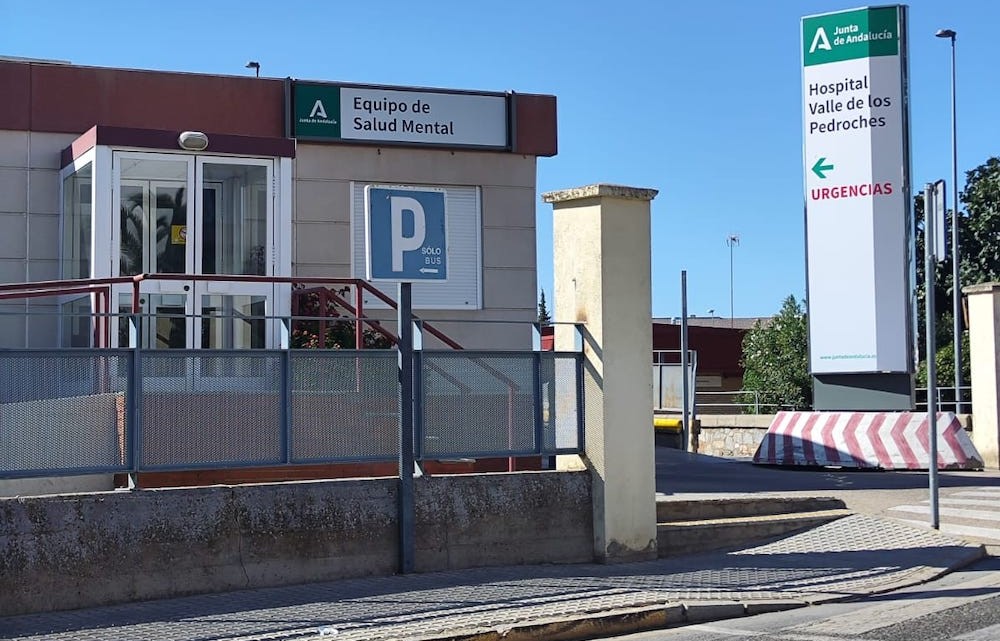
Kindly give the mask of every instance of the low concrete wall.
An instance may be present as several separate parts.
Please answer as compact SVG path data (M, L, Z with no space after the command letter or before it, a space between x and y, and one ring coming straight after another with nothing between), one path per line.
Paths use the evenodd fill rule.
M525 472L504 474L446 475L417 479L415 514L417 531L415 561L416 571L430 571L492 565L587 562L593 560L593 524L589 472Z
M396 479L386 478L240 486L116 492L85 495L0 499L0 611L0 615L67 609L189 594L395 573L397 566ZM526 472L520 473L416 478L416 565L420 572L502 564L591 561L593 554L590 476L585 472Z

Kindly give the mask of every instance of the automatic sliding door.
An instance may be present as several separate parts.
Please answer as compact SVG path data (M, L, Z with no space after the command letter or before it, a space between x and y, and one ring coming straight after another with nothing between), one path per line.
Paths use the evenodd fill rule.
M146 348L187 348L238 349L274 347L277 323L265 317L274 310L274 285L266 282L201 281L196 276L268 276L274 274L274 164L273 160L115 151L114 209L120 213L113 234L119 276L146 274L188 274L196 277L182 282L152 278L143 281L140 287L145 318L141 345ZM128 344L123 330L117 333L118 345Z
M271 161L254 163L216 162L199 159L200 199L198 210L200 215L200 265L202 274L267 275L267 261L271 247L269 223L271 204L270 175Z
M144 273L161 273L180 274L192 272L193 255L187 242L187 235L191 204L188 197L193 176L193 164L189 157L172 158L164 154L129 154L122 152L116 156L118 180L116 198L119 214L118 239L119 275L128 276Z
M198 188L196 261L204 275L267 276L273 273L270 265L275 249L273 241L273 161L263 160L199 157L197 165ZM273 314L274 287L272 283L207 281L197 284L196 309L201 316L199 347L225 349L265 348L275 346L276 322L265 317Z

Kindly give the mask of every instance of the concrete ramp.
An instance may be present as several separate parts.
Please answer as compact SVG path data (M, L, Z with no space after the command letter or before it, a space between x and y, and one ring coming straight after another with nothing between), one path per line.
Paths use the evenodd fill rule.
M927 413L897 412L778 412L753 457L754 464L813 466L835 466L857 468L879 468L889 470L928 470L930 462ZM938 469L983 469L983 460L954 413L939 413L937 417Z

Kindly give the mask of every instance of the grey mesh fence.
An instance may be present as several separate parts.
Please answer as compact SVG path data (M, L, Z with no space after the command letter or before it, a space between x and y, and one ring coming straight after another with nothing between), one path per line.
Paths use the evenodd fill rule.
M148 350L141 355L142 382L139 462L142 469L151 470L279 464L285 462L282 411L282 352L239 350Z
M0 478L78 474L396 460L398 453L400 410L397 353L387 350L135 350L60 349L0 351ZM417 455L425 459L529 456L582 451L583 410L579 353L430 351L418 352Z
M130 352L114 350L19 350L0 352L0 477L9 477L93 473L125 471L130 463L126 397Z
M424 458L528 455L540 452L537 415L538 385L535 352L506 352L437 351L421 353L422 454Z
M304 350L291 352L291 461L297 463L340 461L381 461L396 460L398 451L398 434L400 414L398 363L396 351L366 350L361 351L337 350L330 351Z
M580 374L582 367L582 360L579 354L565 354L542 352L540 358L541 411L543 424L544 453L574 453L583 450L583 416Z

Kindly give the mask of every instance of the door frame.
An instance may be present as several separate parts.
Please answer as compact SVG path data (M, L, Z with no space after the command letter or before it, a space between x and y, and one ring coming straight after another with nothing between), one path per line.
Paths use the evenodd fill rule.
M121 178L122 160L131 159L186 162L187 215L186 219L185 274L201 275L204 252L202 233L204 198L204 169L206 164L258 166L265 168L264 194L265 220L264 276L287 275L278 273L288 271L277 265L276 256L281 254L290 229L283 233L279 231L291 214L284 209L290 205L290 194L277 194L280 180L282 189L290 189L290 162L285 159L266 157L240 157L205 154L111 149L111 211L114 215L110 225L111 239L108 260L112 275L121 276L121 188L132 181L152 183L162 182L163 178ZM273 349L280 346L280 322L274 316L282 313L284 306L275 299L285 288L277 287L272 283L241 283L209 281L151 279L142 281L139 286L140 296L161 295L185 295L185 314L189 319L185 349L198 349L201 344L201 315L203 311L203 295L262 296L265 300L265 315L271 317L265 321L265 347ZM118 312L121 295L132 295L132 285L117 285L112 288L111 309ZM111 344L120 348L117 329L112 327ZM144 216L155 221L155 203ZM154 245L143 251L155 251ZM224 188L219 200L224 200ZM144 235L149 236L149 230L144 229Z

